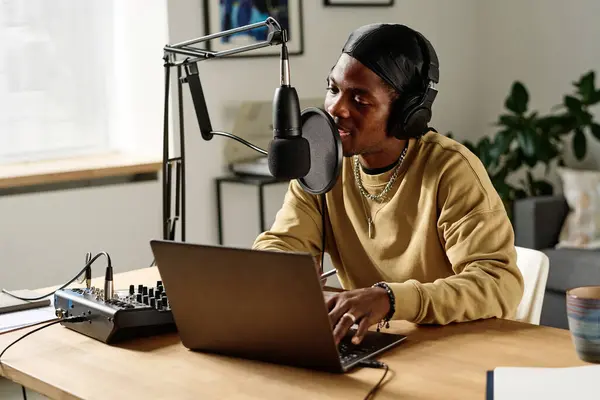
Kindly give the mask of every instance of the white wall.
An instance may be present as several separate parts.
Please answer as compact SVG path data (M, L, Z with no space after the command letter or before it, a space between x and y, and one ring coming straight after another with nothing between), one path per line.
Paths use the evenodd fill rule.
M68 282L84 265L86 251L97 253L103 251L109 252L116 273L150 265L153 260L148 241L161 235L160 210L161 188L157 182L141 182L132 184L86 188L0 197L0 212L2 219L0 226L0 287L8 289L43 287ZM102 258L93 264L93 276L103 276L106 263Z
M572 82L591 69L596 70L596 84L600 83L600 47L598 43L600 28L597 19L600 14L600 2L596 0L576 0L572 1L550 0L505 0L483 2L477 28L480 34L478 61L478 89L474 104L479 106L480 135L493 133L495 128L490 125L496 121L499 113L503 112L504 101L514 80L519 80L525 84L530 94L530 109L546 113L555 105L562 102L563 95L573 92ZM600 144L589 134L588 139L588 154L583 162L577 162L573 156L567 157L567 163L577 167L599 169ZM551 174L550 179L557 184L556 176ZM599 118L600 114L596 108L595 117ZM569 139L567 150L571 153Z

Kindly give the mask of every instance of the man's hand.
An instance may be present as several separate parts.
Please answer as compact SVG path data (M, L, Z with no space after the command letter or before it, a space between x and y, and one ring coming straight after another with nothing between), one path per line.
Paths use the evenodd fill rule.
M385 317L390 309L389 298L385 289L377 287L373 288L366 288L342 292L330 298L327 302L330 320L334 328L333 335L337 345L347 333L354 323L358 323L358 329L351 341L355 344L359 344L370 326L377 323Z

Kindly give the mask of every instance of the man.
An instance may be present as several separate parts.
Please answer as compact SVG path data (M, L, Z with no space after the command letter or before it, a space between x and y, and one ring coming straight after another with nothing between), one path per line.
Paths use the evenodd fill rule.
M428 84L428 70L433 55L427 52L424 38L405 26L389 24L373 24L361 27L350 35L338 60L327 78L328 87L324 107L337 123L345 157L339 181L323 198L305 193L296 181L291 182L283 204L271 229L261 234L254 243L254 249L309 252L317 257L321 254L321 229L326 229L325 249L330 256L345 291L328 301L336 343L345 336L354 323L359 323L353 342L359 343L369 327L377 323L379 328L391 319L426 324L443 324L494 317L512 318L523 294L523 279L517 267L514 234L503 204L479 159L461 144L436 132L425 124L422 132L409 131L409 125L396 122L412 99L421 97ZM322 212L327 216L325 226L321 223Z

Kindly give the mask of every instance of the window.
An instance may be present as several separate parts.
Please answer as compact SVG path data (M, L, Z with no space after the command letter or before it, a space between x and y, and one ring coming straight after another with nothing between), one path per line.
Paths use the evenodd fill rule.
M162 47L167 41L166 0L51 0L0 0L0 164L24 161L34 161L108 152L123 147L134 149L149 145L135 141L148 140L148 124L157 133L151 150L155 153L160 145L163 91ZM145 129L145 135L135 132L137 121L142 121L140 129ZM156 115L155 120L149 121L144 115ZM139 65L147 65L140 74Z
M108 83L112 66L112 2L104 0L52 0L2 0L0 12L0 158L2 162L27 161L105 150L110 142L107 118L108 106Z

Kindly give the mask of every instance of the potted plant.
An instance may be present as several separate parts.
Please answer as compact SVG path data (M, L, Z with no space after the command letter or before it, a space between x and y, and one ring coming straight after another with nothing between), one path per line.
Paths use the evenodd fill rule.
M531 196L552 195L555 189L546 178L553 162L564 166L565 146L570 137L571 149L578 160L584 159L587 151L586 132L600 141L600 125L594 121L589 108L600 102L600 90L595 88L595 72L591 70L574 83L574 93L565 95L561 104L556 106L549 115L542 116L536 111L528 111L529 94L523 83L515 80L504 103L505 112L499 116L496 125L501 129L491 137L484 137L475 143L464 141L464 145L480 158L509 213L515 200ZM538 179L533 176L532 171L539 163L545 164L545 177ZM510 180L522 172L523 177L514 182Z

